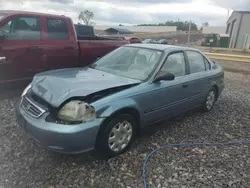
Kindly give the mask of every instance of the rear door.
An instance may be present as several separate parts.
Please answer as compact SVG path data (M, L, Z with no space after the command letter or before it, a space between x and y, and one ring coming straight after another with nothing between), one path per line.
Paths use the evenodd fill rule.
M189 66L189 70L190 76L189 74L190 79L189 88L190 100L189 107L191 108L195 106L199 105L204 101L207 94L210 89L212 82L211 70L211 66L207 59L199 52L195 51L186 51L187 58Z
M7 83L21 81L31 79L34 74L42 70L43 67L42 54L41 42L40 17L34 16L20 16L16 15L5 18L0 25L0 35L5 36L5 38L0 39L0 83Z
M78 59L79 55L78 48L78 44L76 40L75 32L73 32L73 25L69 19L65 17L66 18L60 17L44 17L42 21L44 25L45 29L45 34L43 42L44 55L44 59L46 66L46 70L65 68L74 67L78 66Z

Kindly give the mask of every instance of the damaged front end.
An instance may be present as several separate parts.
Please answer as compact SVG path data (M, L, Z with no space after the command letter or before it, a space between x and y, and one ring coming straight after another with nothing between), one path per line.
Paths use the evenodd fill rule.
M54 107L52 106L44 100L35 94L31 92L29 94L30 97L37 102L47 106L46 107L48 114L45 119L48 122L50 122L67 125L72 124L72 125L81 123L97 118L96 116L96 112L94 108L91 104L92 103L111 95L116 93L138 85L139 84L129 84L131 85L127 85L110 88L106 89L90 94L86 96L79 96L73 97L68 99L64 102L58 107Z
M116 87L110 88L100 91L93 93L85 97L84 96L84 101L89 102L87 103L92 103L105 97L110 95L124 90L135 86L139 84L131 84L129 85L120 86Z

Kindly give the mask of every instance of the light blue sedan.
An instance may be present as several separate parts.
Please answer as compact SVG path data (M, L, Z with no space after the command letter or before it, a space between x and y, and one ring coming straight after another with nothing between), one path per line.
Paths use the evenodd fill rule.
M21 102L18 108L18 121L28 134L42 146L58 152L77 153L97 149L102 155L110 157L115 156L125 151L130 145L142 128L170 117L175 116L188 110L197 107L204 111L210 111L224 88L224 72L221 66L210 60L198 50L188 48L156 44L130 44L117 49L98 60L89 67L57 70L45 72L36 75L31 84L23 91Z

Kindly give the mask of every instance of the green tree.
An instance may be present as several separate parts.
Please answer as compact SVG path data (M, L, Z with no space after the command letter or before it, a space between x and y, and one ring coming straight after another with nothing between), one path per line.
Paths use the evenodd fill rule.
M93 19L94 15L94 13L88 10L86 10L83 12L81 11L78 16L79 21L84 23L86 25L90 25L91 24L90 20Z

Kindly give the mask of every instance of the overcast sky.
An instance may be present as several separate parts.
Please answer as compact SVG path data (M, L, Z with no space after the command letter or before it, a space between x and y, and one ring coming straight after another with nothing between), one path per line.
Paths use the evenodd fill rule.
M80 11L89 10L95 13L94 21L96 24L103 25L131 24L150 23L157 23L171 20L176 21L179 19L182 21L191 20L200 25L202 22L209 22L210 25L226 25L228 9L233 10L233 9L240 10L250 10L250 0L0 0L0 9L10 10L9 9L33 11L54 13L59 14L63 14L71 17L76 22L78 22L77 17Z

